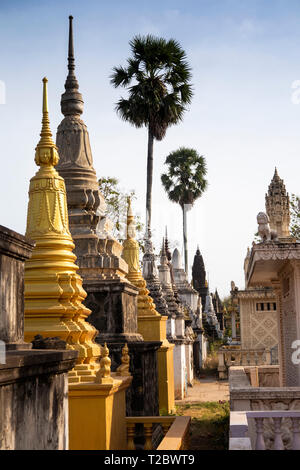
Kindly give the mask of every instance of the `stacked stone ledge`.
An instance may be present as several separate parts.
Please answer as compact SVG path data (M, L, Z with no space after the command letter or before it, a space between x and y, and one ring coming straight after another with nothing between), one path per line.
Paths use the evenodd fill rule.
M68 373L75 365L77 352L68 350L32 350L32 343L24 343L24 262L30 258L34 245L31 240L5 227L0 226L0 293L2 309L0 319L0 338L1 342L0 359L0 450L63 450L68 448L68 408L66 392L68 385Z

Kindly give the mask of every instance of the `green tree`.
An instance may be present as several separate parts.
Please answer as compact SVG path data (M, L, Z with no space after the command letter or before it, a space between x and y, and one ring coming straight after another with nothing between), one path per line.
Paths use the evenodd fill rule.
M291 194L290 203L290 214L291 218L290 223L290 232L292 236L296 238L296 240L300 240L300 198L294 194Z
M186 106L191 102L192 94L192 87L189 81L191 77L191 72L186 59L186 54L177 41L173 39L167 41L162 38L157 38L151 35L145 36L135 36L129 43L133 56L127 60L127 67L114 67L111 77L111 82L116 88L120 86L128 90L128 99L120 98L115 109L122 119L139 128L146 126L148 130L147 175L146 206L146 224L151 230L151 212L153 165L153 145L154 139L159 141L163 139L169 126L176 124L182 120Z
M136 199L135 190L126 191L120 188L118 179L113 177L104 177L99 180L99 187L107 205L107 215L113 224L113 236L120 241L124 239L126 232L127 209L128 203L126 198L130 197L132 201ZM144 245L143 234L144 226L139 215L135 215L137 239L143 251L144 249Z
M161 175L161 180L170 200L179 204L182 210L183 218L183 229L184 251L185 270L188 274L188 256L187 239L186 212L192 207L194 203L203 193L207 187L207 181L205 178L207 171L205 158L199 155L195 149L182 147L177 150L170 153L167 157L165 163L168 167L168 172Z

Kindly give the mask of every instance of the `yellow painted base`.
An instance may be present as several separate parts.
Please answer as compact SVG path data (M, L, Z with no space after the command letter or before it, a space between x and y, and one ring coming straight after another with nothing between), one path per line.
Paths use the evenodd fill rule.
M109 384L85 383L73 384L69 384L69 450L123 450L127 449L127 439L125 418L126 414L125 394L132 381L132 377L114 377L113 383Z
M175 413L174 388L174 361L173 356L174 344L169 343L166 337L166 326L167 316L158 316L150 315L148 316L144 316L138 317L138 331L143 337L145 341L162 341L162 344L157 353L158 365L159 400L159 409L161 414L170 413Z

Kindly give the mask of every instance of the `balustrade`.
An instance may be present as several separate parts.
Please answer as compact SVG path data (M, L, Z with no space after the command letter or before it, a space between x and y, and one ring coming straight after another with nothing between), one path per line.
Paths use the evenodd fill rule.
M126 417L127 433L127 446L128 450L136 450L135 440L134 442L135 434L135 425L143 425L144 431L144 437L145 441L144 446L144 450L153 450L152 436L154 425L161 425L164 437L156 450L188 450L189 440L190 424L191 418L188 416L155 416L147 417L141 416L143 417Z
M271 365L271 354L269 349L236 349L223 347L219 349L218 354L218 366L219 378L223 379L227 377L227 371L229 367L234 366L248 366Z
M272 420L273 424L274 439L273 444L273 450L284 450L286 447L283 437L283 420L290 419L291 421L291 436L290 443L292 450L300 450L300 411L290 410L284 410L272 411L265 410L261 411L250 411L230 412L230 450L252 449L250 442L249 418L254 421L255 443L254 450L266 450L266 445L264 431L264 427L265 419Z

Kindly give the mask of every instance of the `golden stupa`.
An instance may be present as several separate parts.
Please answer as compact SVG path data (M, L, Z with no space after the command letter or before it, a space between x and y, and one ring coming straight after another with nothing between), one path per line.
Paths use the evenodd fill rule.
M78 350L77 366L69 374L69 382L94 381L95 375L99 368L100 347L93 341L98 331L85 320L91 312L82 302L87 295L82 286L82 279L77 273L78 267L75 263L76 257L73 252L74 244L69 229L65 182L54 168L59 159L57 148L53 141L49 124L47 94L47 85L48 79L43 78L43 113L41 137L35 151L35 162L40 168L30 181L26 236L34 240L36 244L31 257L25 264L25 340L31 342L37 334L46 337L58 337L66 341L68 349Z

